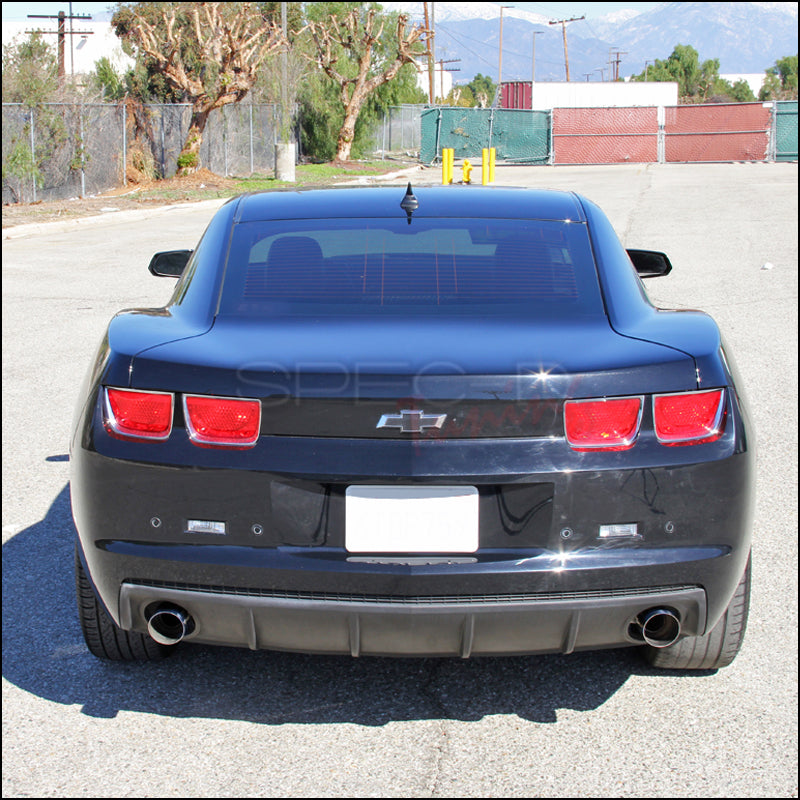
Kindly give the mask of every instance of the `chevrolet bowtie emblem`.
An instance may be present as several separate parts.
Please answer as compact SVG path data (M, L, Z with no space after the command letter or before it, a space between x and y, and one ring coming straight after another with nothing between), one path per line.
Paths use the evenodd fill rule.
M418 433L427 428L434 428L441 429L446 419L447 414L426 414L420 410L403 410L396 414L383 414L375 428L397 428L404 433Z

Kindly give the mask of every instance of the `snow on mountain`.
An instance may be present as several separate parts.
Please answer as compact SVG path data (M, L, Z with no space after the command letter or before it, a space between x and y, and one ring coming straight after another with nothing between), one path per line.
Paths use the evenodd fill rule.
M488 2L467 2L459 3L435 2L435 22L459 22L481 20L492 20L500 18L501 4ZM388 11L401 11L408 14L415 21L424 19L423 2L386 2L381 5ZM515 18L539 25L547 25L549 21L548 17L518 9L505 6L503 14L504 19Z
M786 2L664 2L644 12L629 9L570 23L566 28L569 46L570 80L607 80L612 72L610 61L614 58L621 77L637 74L656 59L666 60L678 44L691 45L698 53L701 61L718 58L720 72L742 74L762 73L778 59L798 52L797 4ZM499 69L499 31L500 3L469 2L457 3L436 2L435 8L436 56L450 60L456 83L466 83L479 72L496 79ZM535 48L536 80L563 81L566 73L561 26L549 24L550 18L513 8L504 8L502 76L504 80L531 80L533 60L533 32L537 33ZM423 3L384 3L386 9L407 11L416 22L423 19Z

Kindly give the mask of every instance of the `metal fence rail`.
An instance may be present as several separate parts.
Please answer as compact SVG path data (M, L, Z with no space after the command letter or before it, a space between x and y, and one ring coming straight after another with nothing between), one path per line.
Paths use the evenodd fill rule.
M659 128L659 116L657 107L608 108L554 108L552 120L554 160L555 164L592 164L654 162L658 160Z
M665 162L677 162L763 161L768 159L772 111L772 103L739 103L732 104L688 105L667 107L664 129L665 139Z
M136 124L123 105L101 104L43 104L31 109L18 104L2 103L2 200L3 204L90 196L126 184L129 158L136 150L147 155L157 177L171 177L177 170L177 158L189 129L192 108L187 104L146 104ZM260 171L269 172L275 168L274 146L278 127L276 106L264 104L238 104L217 109L209 115L200 153L201 165L220 175L247 175Z

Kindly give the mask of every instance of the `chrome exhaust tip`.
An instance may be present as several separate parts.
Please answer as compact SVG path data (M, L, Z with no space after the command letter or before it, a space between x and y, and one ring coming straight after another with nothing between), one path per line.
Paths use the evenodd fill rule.
M193 619L185 609L171 605L161 605L148 619L147 623L148 633L157 643L165 645L175 645L192 632L195 626Z
M652 608L639 615L637 622L641 636L645 643L656 648L666 647L674 643L680 635L681 625L677 612L667 608Z

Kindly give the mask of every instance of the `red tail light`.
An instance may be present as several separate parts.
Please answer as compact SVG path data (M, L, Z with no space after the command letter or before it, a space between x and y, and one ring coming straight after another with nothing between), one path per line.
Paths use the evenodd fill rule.
M172 428L173 410L173 395L170 393L108 388L105 396L107 429L114 435L144 439L163 440L169 437Z
M654 396L654 419L656 436L662 444L671 445L696 444L714 441L722 436L724 419L724 389L710 391L660 395Z
M184 395L185 420L192 441L199 445L229 447L252 447L257 442L260 430L261 406L260 401L208 396Z
M592 450L624 450L632 447L637 436L641 420L643 405L643 397L588 400L571 400L566 402L564 408L565 430L567 440L571 448L579 451Z

